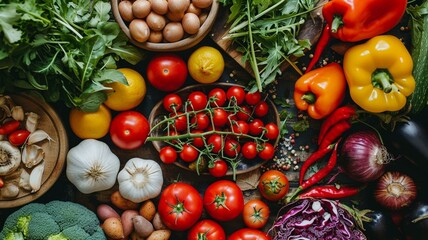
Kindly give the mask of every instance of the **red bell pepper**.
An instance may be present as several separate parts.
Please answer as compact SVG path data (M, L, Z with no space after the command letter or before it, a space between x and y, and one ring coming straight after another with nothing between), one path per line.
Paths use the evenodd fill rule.
M326 21L326 25L324 30L317 45L312 59L305 72L310 71L318 60L324 49L327 45L331 37L336 38L344 42L355 42L370 38L384 33L390 30L398 24L405 12L407 4L407 0L331 0L324 5L322 11L323 16Z

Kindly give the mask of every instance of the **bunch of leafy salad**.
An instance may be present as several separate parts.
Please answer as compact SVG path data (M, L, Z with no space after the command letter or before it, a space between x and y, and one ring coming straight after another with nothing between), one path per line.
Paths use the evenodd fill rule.
M144 56L138 48L128 44L128 39L119 26L111 17L111 6L108 0L26 0L22 1L14 0L0 0L0 93L7 91L31 91L40 95L50 102L64 101L68 107L77 107L84 111L94 111L107 99L105 83L120 82L127 84L126 78L117 69L117 62L122 59L132 64L138 63Z
M299 39L298 36L301 28L307 19L310 12L316 8L316 4L319 0L218 0L225 5L230 6L230 14L228 20L230 28L225 38L232 39L233 43L237 45L237 50L243 54L243 62L248 61L254 73L255 83L251 91L262 91L266 86L275 81L277 77L281 74L280 66L286 62L298 70L290 56L299 57L304 56L304 50L311 47L310 39Z

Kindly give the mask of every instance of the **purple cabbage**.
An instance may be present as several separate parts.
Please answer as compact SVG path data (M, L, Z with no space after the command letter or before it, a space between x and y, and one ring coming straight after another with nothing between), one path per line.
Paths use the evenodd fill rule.
M363 233L359 230L353 220L353 217L335 201L323 199L303 199L290 204L286 206L287 212L283 215L277 218L269 232L273 233L273 240L316 240L320 239L329 240L365 240L367 239Z

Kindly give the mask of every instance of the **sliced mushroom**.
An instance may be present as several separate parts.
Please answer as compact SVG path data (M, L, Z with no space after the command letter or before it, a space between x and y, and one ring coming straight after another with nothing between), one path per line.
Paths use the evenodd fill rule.
M0 141L0 176L4 176L9 174L14 171L19 167L21 160L21 153L19 149L8 142L10 141Z

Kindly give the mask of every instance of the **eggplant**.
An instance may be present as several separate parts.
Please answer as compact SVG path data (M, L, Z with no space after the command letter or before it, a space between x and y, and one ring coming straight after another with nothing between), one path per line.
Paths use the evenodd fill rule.
M375 210L365 215L373 220L369 222L363 222L363 226L365 229L364 233L368 239L385 240L399 240L404 239L394 223L391 214L388 212L379 210Z
M410 206L410 207L403 218L402 223L401 222L403 232L407 239L418 240L426 240L428 235L428 201L419 201Z

